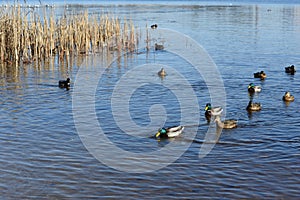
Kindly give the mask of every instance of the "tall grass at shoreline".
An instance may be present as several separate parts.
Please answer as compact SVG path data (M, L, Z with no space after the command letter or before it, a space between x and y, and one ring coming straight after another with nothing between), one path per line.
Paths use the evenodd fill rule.
M40 15L19 5L14 5L0 10L0 62L15 63L29 63L33 61L46 59L57 55L61 60L70 55L85 55L93 53L98 53L104 50L113 51L134 51L137 42L134 26L131 22L125 19L121 20L117 18L108 15L90 14L86 11L69 15L65 14L58 18L56 18L53 7L48 14L44 8L44 14Z

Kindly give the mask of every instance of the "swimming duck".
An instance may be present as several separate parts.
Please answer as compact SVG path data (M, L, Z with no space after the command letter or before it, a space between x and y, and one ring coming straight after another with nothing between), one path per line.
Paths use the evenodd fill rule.
M258 72L254 73L254 78L266 79L265 78L267 77L264 71L260 71L262 72Z
M294 65L290 65L292 66L285 67L285 71L286 73L290 73L291 75L295 75L293 74L297 71L296 70Z
M165 70L163 69L165 68L161 68L161 69L158 73L159 76L166 76L167 74Z
M216 116L214 121L215 121L217 126L221 128L228 129L236 128L237 126L237 121L232 119L221 121L220 116Z
M289 93L291 92L287 91L283 97L282 96L283 101L294 101L294 96Z
M64 88L69 89L70 85L70 78L65 79L67 80L59 80L59 86L60 88Z
M252 100L250 100L247 107L245 108L249 111L257 111L261 110L261 104L259 103L253 103Z
M161 44L159 44L155 43L155 50L163 50L164 48L165 47Z
M221 114L223 111L222 107L218 106L220 107L212 107L210 103L207 103L205 107L205 116L208 121L210 121L211 116L216 116L221 115Z
M184 126L172 126L174 127L163 128L159 129L157 133L155 135L156 138L160 137L161 138L170 138L175 137L181 134L184 129Z
M157 29L158 25L157 24L153 24L152 26L151 24L151 29Z
M252 93L257 92L261 92L261 87L260 86L256 86L252 83L251 82L248 86L248 92Z

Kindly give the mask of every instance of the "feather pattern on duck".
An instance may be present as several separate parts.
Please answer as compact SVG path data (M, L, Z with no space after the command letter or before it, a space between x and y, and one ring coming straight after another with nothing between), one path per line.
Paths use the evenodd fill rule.
M228 129L236 128L237 126L237 121L232 119L228 119L228 120L221 121L220 116L216 116L214 121L215 121L217 126L221 128Z
M250 100L246 108L248 111L257 111L261 110L261 104L259 103L254 103Z

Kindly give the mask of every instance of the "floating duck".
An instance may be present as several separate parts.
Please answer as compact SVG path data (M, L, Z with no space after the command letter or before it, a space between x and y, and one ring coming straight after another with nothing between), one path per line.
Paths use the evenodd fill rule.
M216 116L214 121L215 121L217 126L221 128L228 129L236 128L237 126L237 121L232 119L221 121L220 116Z
M165 70L163 69L165 68L161 68L161 69L158 73L159 76L166 76L167 74Z
M282 97L283 101L294 101L294 96L289 93L291 92L288 91L284 93L286 94Z
M248 92L253 93L257 92L261 92L261 87L260 86L256 86L252 83L251 82L248 86Z
M155 50L163 50L164 48L165 47L161 44L159 44L155 43Z
M157 29L158 25L157 24L153 24L152 26L151 24L151 29Z
M296 70L294 65L290 65L292 66L285 67L285 72L290 74L293 75L295 75L293 74L297 71Z
M59 80L59 86L60 88L64 88L69 89L70 87L70 78L65 79L67 80Z
M220 107L212 107L210 103L207 103L205 109L206 113L205 111L205 116L208 121L210 121L211 116L217 116L221 115L221 114L223 111L222 107L218 106Z
M245 108L249 111L257 111L261 110L261 104L259 103L253 103L252 100L250 100L247 107Z
M266 79L265 78L267 77L264 71L260 71L262 72L258 72L254 73L254 78Z
M175 137L181 134L184 129L184 126L173 126L175 127L163 128L159 129L158 131L155 135L156 138L160 137L161 138L170 138Z

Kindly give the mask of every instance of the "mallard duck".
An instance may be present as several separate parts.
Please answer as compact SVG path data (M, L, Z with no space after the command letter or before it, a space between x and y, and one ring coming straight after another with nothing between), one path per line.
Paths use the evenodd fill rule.
M210 121L211 116L216 116L221 115L222 111L223 113L223 108L219 106L220 107L212 107L210 103L207 103L205 107L205 116L208 121Z
M257 111L261 110L261 104L259 103L254 103L250 100L247 107L245 108L249 111Z
M289 93L291 92L288 91L284 93L286 94L282 97L283 101L294 101L294 96Z
M267 77L264 71L260 71L262 72L258 72L254 73L254 78L266 79L265 78Z
M175 137L181 134L184 129L184 126L175 126L173 127L163 128L159 129L157 133L155 135L156 138L160 137L161 138L170 138Z
M221 128L228 129L236 128L237 126L237 121L232 119L221 121L220 116L216 116L214 121L215 121L217 126Z
M292 66L285 67L285 72L288 73L289 73L293 75L296 71L295 66L294 65L290 65Z
M65 79L67 80L59 80L59 84L58 84L60 88L64 88L69 89L70 85L70 78Z
M151 29L157 29L158 25L157 24L153 24L152 26L151 24Z
M155 50L163 50L164 48L165 47L161 44L159 44L155 43Z
M261 86L256 86L252 83L251 82L248 86L248 92L252 93L257 92L261 92Z
M161 69L158 73L159 76L166 76L167 74L164 68L161 68Z

